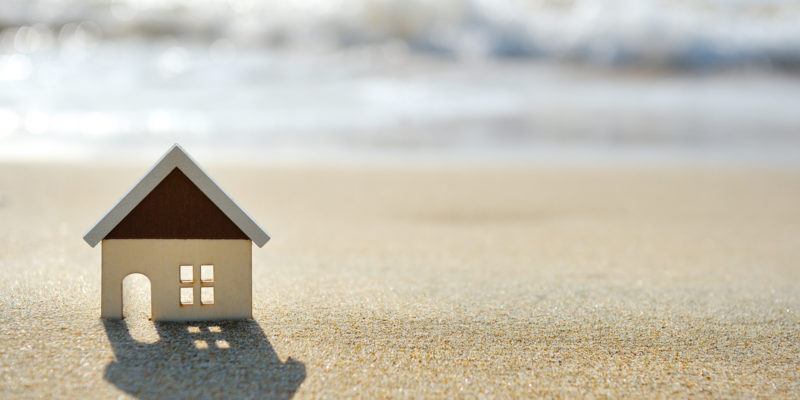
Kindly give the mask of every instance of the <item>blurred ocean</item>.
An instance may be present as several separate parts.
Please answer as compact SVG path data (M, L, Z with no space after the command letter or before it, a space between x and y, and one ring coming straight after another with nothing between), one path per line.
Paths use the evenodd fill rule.
M269 162L273 160L428 159L537 161L542 160L694 160L799 164L800 145L800 2L793 0L313 0L273 1L237 0L0 0L0 160L82 159L87 157L150 158L178 141L198 157Z

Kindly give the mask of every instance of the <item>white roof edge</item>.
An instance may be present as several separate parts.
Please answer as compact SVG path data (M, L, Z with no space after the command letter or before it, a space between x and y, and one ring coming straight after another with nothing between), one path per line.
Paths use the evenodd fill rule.
M269 241L270 237L231 197L224 192L194 160L176 143L106 214L101 217L95 224L82 238L93 248L102 240L175 168L180 169L222 212L260 248Z

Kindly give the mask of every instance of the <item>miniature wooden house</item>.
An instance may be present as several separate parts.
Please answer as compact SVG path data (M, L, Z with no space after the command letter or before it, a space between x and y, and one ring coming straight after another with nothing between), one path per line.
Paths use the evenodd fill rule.
M130 274L141 273L151 281L152 320L168 321L246 319L252 317L252 243L262 247L271 237L248 216L176 143L141 180L86 233L84 239L92 248L102 241L101 316L105 318L122 319L122 280Z

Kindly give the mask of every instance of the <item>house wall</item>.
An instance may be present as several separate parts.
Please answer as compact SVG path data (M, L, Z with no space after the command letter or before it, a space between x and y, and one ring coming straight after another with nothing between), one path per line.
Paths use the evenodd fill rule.
M151 285L152 317L154 321L169 321L243 319L252 318L252 245L250 240L165 239L110 239L102 241L102 292L101 317L115 319L122 318L122 281L128 274L141 273L149 278ZM200 264L214 264L214 305L200 305ZM180 265L194 265L194 285L184 285L180 283ZM180 287L194 287L194 305L180 305Z

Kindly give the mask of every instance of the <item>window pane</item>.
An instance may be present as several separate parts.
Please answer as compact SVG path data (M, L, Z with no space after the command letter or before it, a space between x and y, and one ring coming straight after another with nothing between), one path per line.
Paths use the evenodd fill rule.
M193 266L191 265L181 265L180 268L180 281L183 283L191 283L194 281L193 278Z
M193 303L193 288L189 287L187 288L180 288L180 304L183 305L192 305Z
M202 287L201 290L201 304L206 305L214 304L214 288L212 287Z
M213 282L214 280L214 265L201 265L201 282Z

